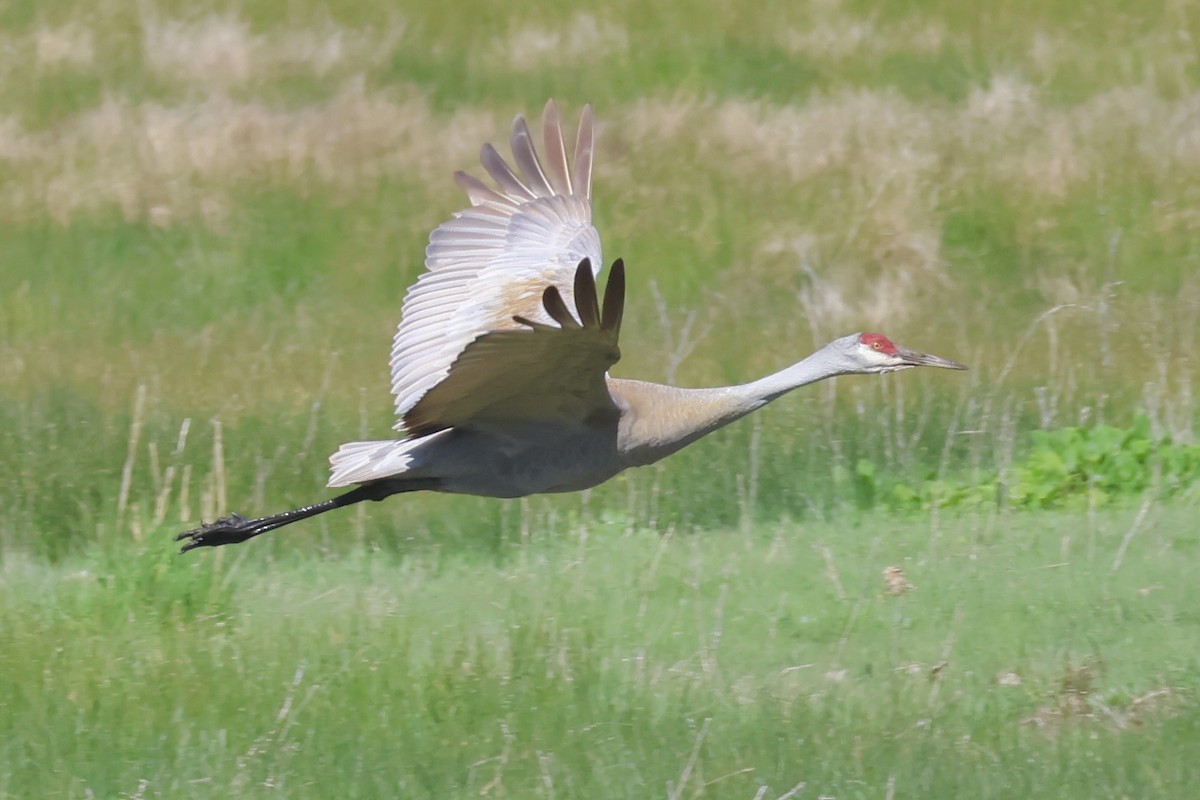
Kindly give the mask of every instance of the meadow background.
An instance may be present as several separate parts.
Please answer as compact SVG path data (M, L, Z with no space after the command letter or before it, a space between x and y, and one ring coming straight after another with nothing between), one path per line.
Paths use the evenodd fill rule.
M0 10L0 797L432 797L596 798L1191 797L1200 781L1200 617L1195 610L1200 314L1200 19L1188 2L660 2L65 2L10 1ZM513 114L535 118L552 95L570 120L590 101L601 121L593 194L607 258L625 257L630 284L620 376L702 385L751 380L851 330L881 330L901 343L971 364L970 373L919 371L815 385L665 461L583 494L509 501L413 495L321 517L239 547L175 556L174 533L229 510L256 516L325 498L326 458L342 440L387 437L393 420L386 360L404 291L420 271L426 233L464 203L450 173L475 167L481 142L505 146Z

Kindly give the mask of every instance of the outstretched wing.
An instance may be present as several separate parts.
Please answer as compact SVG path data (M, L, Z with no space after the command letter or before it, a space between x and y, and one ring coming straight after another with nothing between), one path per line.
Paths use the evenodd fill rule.
M544 162L538 155L523 117L515 118L510 143L519 176L489 143L482 148L481 163L496 184L496 189L460 171L454 175L473 205L433 230L426 251L426 271L407 293L391 356L392 387L399 419L395 427L412 435L429 432L429 426L415 425L412 412L427 394L445 380L471 344L486 335L521 330L523 340L536 340L514 317L546 325L554 321L542 304L546 287L557 287L567 305L572 302L572 280L578 264L587 259L594 277L603 266L599 236L591 221L590 193L595 121L589 105L582 112L571 168L568 161L559 113L553 101L548 101L543 114ZM495 344L480 345L485 351Z
M612 265L601 309L591 263L585 258L578 266L573 284L574 315L558 287L551 285L544 289L539 310L555 324L547 324L518 315L515 320L523 329L488 332L471 342L454 362L445 378L424 395L403 417L404 428L413 436L427 435L453 426L512 433L528 422L540 426L579 426L598 425L615 418L619 412L607 389L605 373L620 357L618 342L625 294L624 263L619 259Z

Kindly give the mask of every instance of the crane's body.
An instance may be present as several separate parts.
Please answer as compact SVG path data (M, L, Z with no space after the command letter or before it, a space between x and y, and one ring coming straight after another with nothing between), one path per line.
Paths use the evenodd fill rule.
M239 542L332 509L412 491L432 491L503 498L587 489L630 467L651 464L801 386L837 375L887 372L919 366L966 369L959 363L900 347L881 334L865 333L840 337L803 360L759 380L734 386L698 390L610 377L607 370L621 358L618 343L625 296L624 263L613 263L602 301L595 283L603 262L590 208L593 126L590 107L583 110L572 163L568 160L557 109L551 101L543 114L544 150L540 158L521 116L513 124L511 145L520 176L487 144L480 159L497 188L459 172L455 176L473 204L433 231L426 252L426 270L408 293L393 346L391 364L400 439L345 443L331 458L330 487L358 487L322 503L253 520L234 515L180 534L184 550Z
M331 479L330 486L351 485L376 480L396 480L398 489L406 480L435 481L439 492L510 498L533 494L577 491L598 485L625 469L657 462L712 431L740 418L766 403L747 386L700 389L688 389L647 382L607 378L607 388L619 413L576 426L530 422L501 433L456 427L411 440L356 443L356 468L345 469Z

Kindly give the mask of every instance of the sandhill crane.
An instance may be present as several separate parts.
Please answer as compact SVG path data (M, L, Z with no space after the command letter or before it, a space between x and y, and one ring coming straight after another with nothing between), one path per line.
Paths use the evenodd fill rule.
M966 369L957 362L898 346L881 333L858 333L840 337L801 361L762 379L731 387L690 389L608 377L607 370L616 363L625 292L624 262L614 261L601 303L595 281L603 265L599 235L592 223L590 205L595 120L589 106L582 113L570 165L557 106L550 100L543 111L543 156L539 157L524 118L515 118L510 141L517 172L488 144L482 148L481 163L496 187L461 172L454 174L472 204L432 231L426 250L425 271L407 293L391 354L392 386L402 439L344 443L332 457L329 487L358 486L322 503L252 520L235 514L177 535L187 549L236 543L336 508L418 490L508 498L580 490L597 485L629 467L651 464L799 387L841 374L889 372L919 366Z

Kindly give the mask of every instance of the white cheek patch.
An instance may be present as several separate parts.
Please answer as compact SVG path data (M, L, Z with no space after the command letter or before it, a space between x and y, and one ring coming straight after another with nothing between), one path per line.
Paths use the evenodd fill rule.
M890 365L891 357L873 348L864 346L865 354L864 360L869 363L874 363L880 371L891 371L897 368Z

